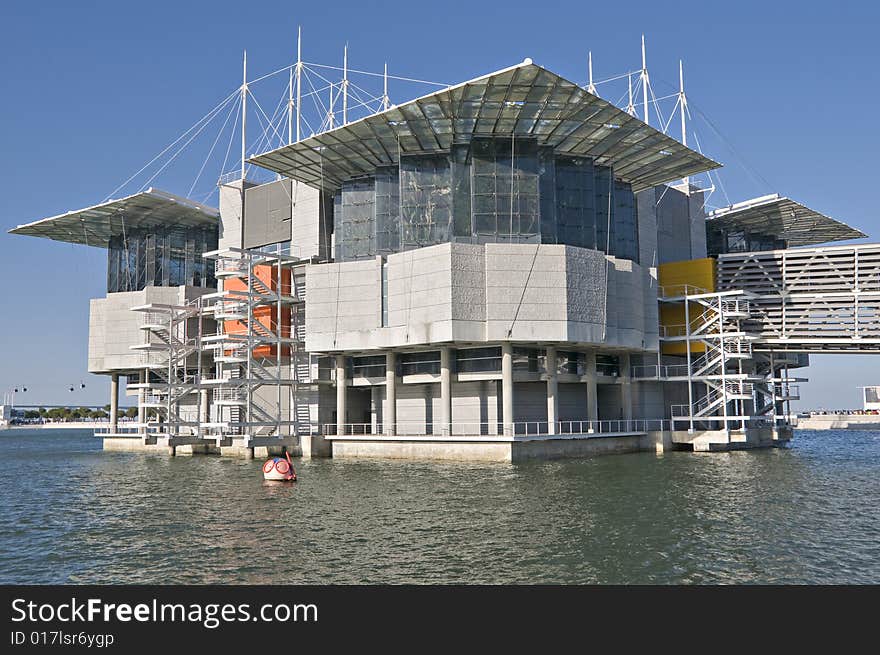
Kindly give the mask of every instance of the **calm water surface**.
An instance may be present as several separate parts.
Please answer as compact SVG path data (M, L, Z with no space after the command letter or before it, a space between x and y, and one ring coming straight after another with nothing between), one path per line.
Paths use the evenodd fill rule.
M445 583L880 583L880 432L799 432L791 448L709 455L683 453L607 456L586 460L507 465L318 461L295 462L301 479L295 486L263 483L259 462L200 456L191 458L104 452L88 431L0 431L0 583Z

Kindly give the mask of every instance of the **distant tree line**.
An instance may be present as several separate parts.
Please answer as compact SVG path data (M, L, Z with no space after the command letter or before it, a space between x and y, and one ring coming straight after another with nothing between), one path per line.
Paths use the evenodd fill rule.
M110 405L105 405L103 409L92 409L85 407L59 407L48 409L41 407L35 410L26 410L23 415L24 420L36 420L69 421L98 420L110 418ZM117 412L117 418L136 418L138 414L138 407L130 407Z

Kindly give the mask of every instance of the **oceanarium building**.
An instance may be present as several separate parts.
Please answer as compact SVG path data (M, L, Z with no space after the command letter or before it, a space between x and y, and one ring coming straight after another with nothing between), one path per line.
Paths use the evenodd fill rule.
M577 85L527 60L521 64L411 101L250 158L251 163L278 174L269 184L222 178L219 210L154 190L18 227L11 231L108 249L107 297L91 300L89 371L112 375L114 405L121 375L138 399L139 419L133 426L110 425L105 447L252 456L285 448L309 456L511 460L674 448L717 450L778 444L791 438L790 401L799 397L792 371L807 365L809 352L875 351L880 343L880 246L815 246L865 235L784 196L765 196L706 214L704 193L690 178L720 165Z

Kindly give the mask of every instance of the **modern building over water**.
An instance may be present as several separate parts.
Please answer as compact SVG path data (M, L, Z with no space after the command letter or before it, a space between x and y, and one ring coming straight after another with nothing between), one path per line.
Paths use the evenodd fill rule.
M776 445L792 438L791 409L810 352L876 351L880 346L880 244L831 246L827 243L864 237L863 233L783 196L765 196L709 213L693 176L721 165L578 85L528 61L337 126L249 159L278 177L262 185L235 174L220 180L219 210L154 189L17 227L10 231L107 249L107 296L90 301L89 371L112 376L112 405L117 405L120 377L138 397L139 419L133 427L110 426L104 447L249 455L286 447L309 456L509 460L676 448L705 451Z

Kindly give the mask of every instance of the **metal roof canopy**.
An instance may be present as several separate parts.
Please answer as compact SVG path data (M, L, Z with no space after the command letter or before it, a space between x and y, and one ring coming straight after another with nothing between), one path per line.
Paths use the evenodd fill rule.
M398 164L401 155L449 150L453 144L468 144L473 137L535 137L540 145L553 147L557 154L590 157L598 164L613 167L616 177L632 185L634 192L721 166L575 84L527 60L521 64L439 91L306 139L251 158L251 163L319 188L335 192L345 180L373 172L376 167Z
M712 211L708 215L709 225L724 229L744 230L774 236L787 241L789 246L805 246L866 237L867 235L858 230L785 197L781 197L777 194L771 194Z
M107 248L111 237L124 235L126 230L164 226L195 227L218 224L219 212L215 209L197 202L149 187L148 190L119 199L114 199L86 208L72 211L15 227L8 233L40 237L66 242Z

